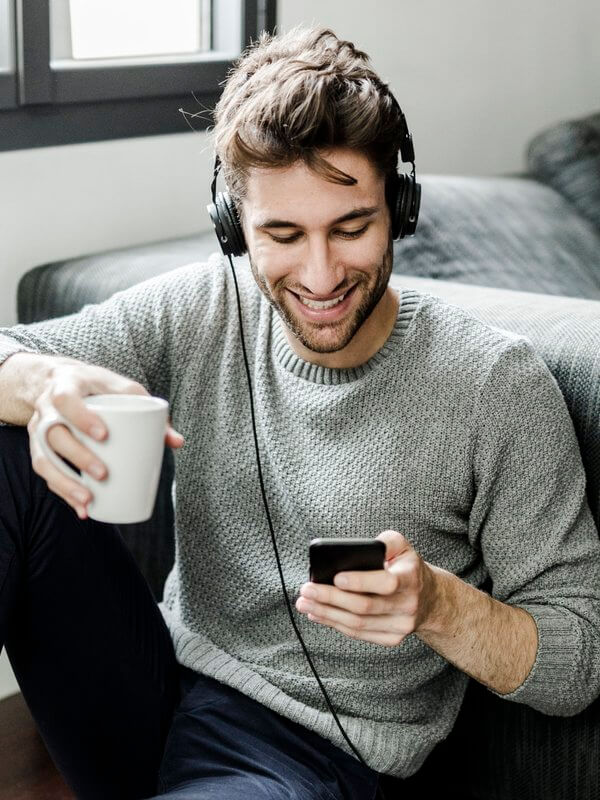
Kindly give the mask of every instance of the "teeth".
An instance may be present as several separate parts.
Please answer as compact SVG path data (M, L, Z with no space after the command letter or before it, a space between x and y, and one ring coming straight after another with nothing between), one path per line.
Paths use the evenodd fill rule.
M305 305L315 309L325 309L330 308L336 305L341 302L345 298L345 294L337 298L331 300L325 301L320 301L310 300L300 296L301 302Z

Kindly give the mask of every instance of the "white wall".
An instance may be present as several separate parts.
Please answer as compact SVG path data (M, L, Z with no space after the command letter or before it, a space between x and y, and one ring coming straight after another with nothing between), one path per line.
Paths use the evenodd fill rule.
M600 110L600 4L595 0L401 0L326 0L303 0L282 2L279 17L284 28L304 21L327 25L369 53L375 68L390 85L403 108L414 137L418 171L457 174L495 174L522 169L525 144L534 133L555 121Z
M390 84L403 107L414 136L418 171L425 173L492 174L522 170L525 144L534 133L553 122L600 110L600 47L596 44L600 22L600 4L595 0L444 0L374 0L279 0L278 13L282 30L300 22L326 24L370 53L375 67ZM0 326L15 323L15 289L23 272L38 264L104 249L189 234L208 228L206 212L211 161L208 137L203 134L185 134L0 153ZM17 690L4 655L0 659L0 697Z
M16 286L21 275L34 265L115 247L189 234L207 226L206 204L208 200L211 168L206 135L201 133L182 134L131 139L0 153L0 325L16 322Z

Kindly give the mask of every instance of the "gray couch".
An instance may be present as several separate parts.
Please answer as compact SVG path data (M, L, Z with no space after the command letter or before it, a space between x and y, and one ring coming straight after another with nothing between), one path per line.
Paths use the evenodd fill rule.
M600 505L600 113L591 117L559 125L538 135L528 147L526 175L502 178L420 176L423 185L421 216L416 237L395 244L393 281L433 293L466 309L490 325L527 335L545 360L563 392L577 432L588 479L588 498L598 526ZM434 791L442 772L445 796L486 800L549 800L553 798L599 799L600 790L600 699L573 718L548 717L527 707L499 699L472 680L458 721L450 737L435 749L420 774L402 784L390 778L389 797L425 796ZM99 302L134 283L192 261L201 261L218 246L212 233L41 265L23 277L18 289L18 321L26 323L76 312L86 303ZM150 522L121 528L157 598L173 560L172 456L166 452L156 509Z

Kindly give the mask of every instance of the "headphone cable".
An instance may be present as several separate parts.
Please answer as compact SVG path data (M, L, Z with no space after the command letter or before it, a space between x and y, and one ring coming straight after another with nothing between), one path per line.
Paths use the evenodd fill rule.
M317 682L329 709L343 737L355 755L364 766L370 769L361 755L348 736L339 719L327 692L314 665L295 620L284 577L263 481L262 471L256 427L253 395L251 378L244 337L240 297L237 279L231 255L227 255L233 276L236 293L241 343L249 391L250 407L259 481L262 497L270 532L271 538L284 597L291 623L312 672ZM378 781L377 790L377 797L385 798Z

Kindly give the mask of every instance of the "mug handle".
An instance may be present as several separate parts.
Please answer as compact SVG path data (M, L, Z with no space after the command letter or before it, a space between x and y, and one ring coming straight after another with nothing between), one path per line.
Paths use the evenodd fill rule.
M75 437L75 434L72 423L57 412L47 417L38 426L35 431L35 437L45 456L53 465L67 477L81 484L81 475L66 464L50 446L47 440L47 434L49 429L56 424L61 424L67 427Z

